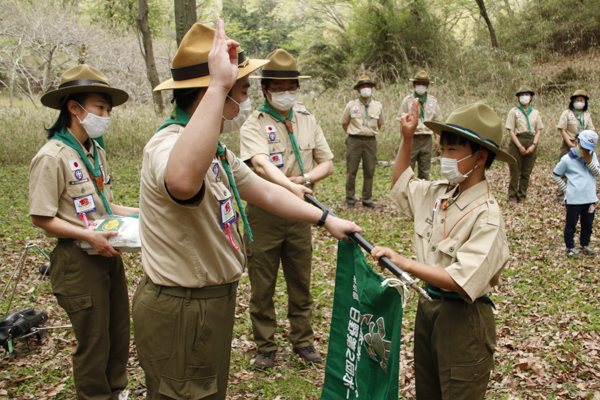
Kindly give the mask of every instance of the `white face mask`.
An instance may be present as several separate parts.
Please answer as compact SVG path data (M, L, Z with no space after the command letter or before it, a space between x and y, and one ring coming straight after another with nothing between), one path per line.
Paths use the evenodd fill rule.
M81 108L87 112L87 116L85 117L83 121L77 117L79 121L83 127L90 138L97 138L103 135L106 131L110 123L110 117L101 117L88 111L82 106L78 103L77 103Z
M585 102L575 102L573 105L575 109L580 110L582 110L585 106Z
M583 149L577 145L574 149L575 154L579 157L582 157L583 153Z
M228 96L234 103L238 104L240 108L238 114L231 120L227 120L223 115L222 118L224 119L222 133L229 133L234 132L239 130L249 116L251 109L251 101L249 97L241 103L237 103L234 99Z
M361 87L360 92L361 97L365 98L369 98L370 97L372 93L372 89L370 88L362 88Z
M426 93L427 91L427 86L421 85L416 85L415 87L415 91L417 94L418 95L422 95Z
M465 175L462 175L459 171L458 166L458 162L460 162L471 157L478 153L474 153L460 160L457 160L453 158L449 158L441 157L441 172L445 179L446 179L453 184L457 184L463 182L469 175L477 166L475 164L474 168Z
M276 109L282 111L286 111L292 108L292 107L298 98L299 94L298 89L293 91L286 91L278 93L269 92L271 95L271 105Z
M519 97L519 100L522 105L528 105L530 103L531 99L532 98L528 95L524 95Z

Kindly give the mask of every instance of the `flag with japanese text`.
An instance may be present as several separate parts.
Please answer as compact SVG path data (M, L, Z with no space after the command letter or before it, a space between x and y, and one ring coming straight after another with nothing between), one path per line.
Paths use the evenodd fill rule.
M334 301L324 385L321 400L363 399L398 400L399 361L403 307L401 296L397 290L387 285L382 287L383 278L374 271L366 261L363 253L356 243L350 244L340 240L338 248L338 254Z

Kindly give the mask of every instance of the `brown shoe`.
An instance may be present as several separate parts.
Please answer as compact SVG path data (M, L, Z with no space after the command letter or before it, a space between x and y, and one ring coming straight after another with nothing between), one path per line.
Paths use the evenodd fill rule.
M274 367L275 363L275 359L277 351L276 350L265 353L261 353L256 356L254 365L256 368L263 369L271 369Z
M322 362L322 358L320 352L313 346L308 346L298 349L294 349L293 351L297 354L305 361L311 363L320 363Z

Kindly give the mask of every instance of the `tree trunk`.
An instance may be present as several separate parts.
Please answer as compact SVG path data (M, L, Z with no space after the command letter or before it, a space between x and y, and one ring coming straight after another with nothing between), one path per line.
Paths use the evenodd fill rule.
M513 13L512 8L511 8L508 0L504 0L507 11L510 17L511 15L512 17Z
M196 6L196 0L174 0L174 9L176 29L176 36L177 46L179 46L183 37L192 26L197 21Z
M155 87L160 83L154 57L152 39L148 23L148 0L139 0L139 13L137 17L137 23L142 35L144 51L144 57L146 65L147 77L153 89ZM153 99L155 106L155 111L161 115L164 111L164 106L161 93L153 91Z
M484 2L484 0L475 0L480 10L480 14L484 19L487 25L490 35L492 45L495 49L499 47L497 41L495 33L491 22L487 13L486 8Z

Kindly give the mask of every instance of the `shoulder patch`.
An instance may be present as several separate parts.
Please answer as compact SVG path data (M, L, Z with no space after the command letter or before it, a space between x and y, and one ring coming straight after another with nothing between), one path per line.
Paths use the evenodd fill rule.
M502 217L498 203L499 202L493 197L487 200L488 213L488 215L487 224L495 226L499 226L501 221Z
M310 112L309 112L305 109L295 109L294 107L294 112L298 112L298 113L307 115L311 115Z

